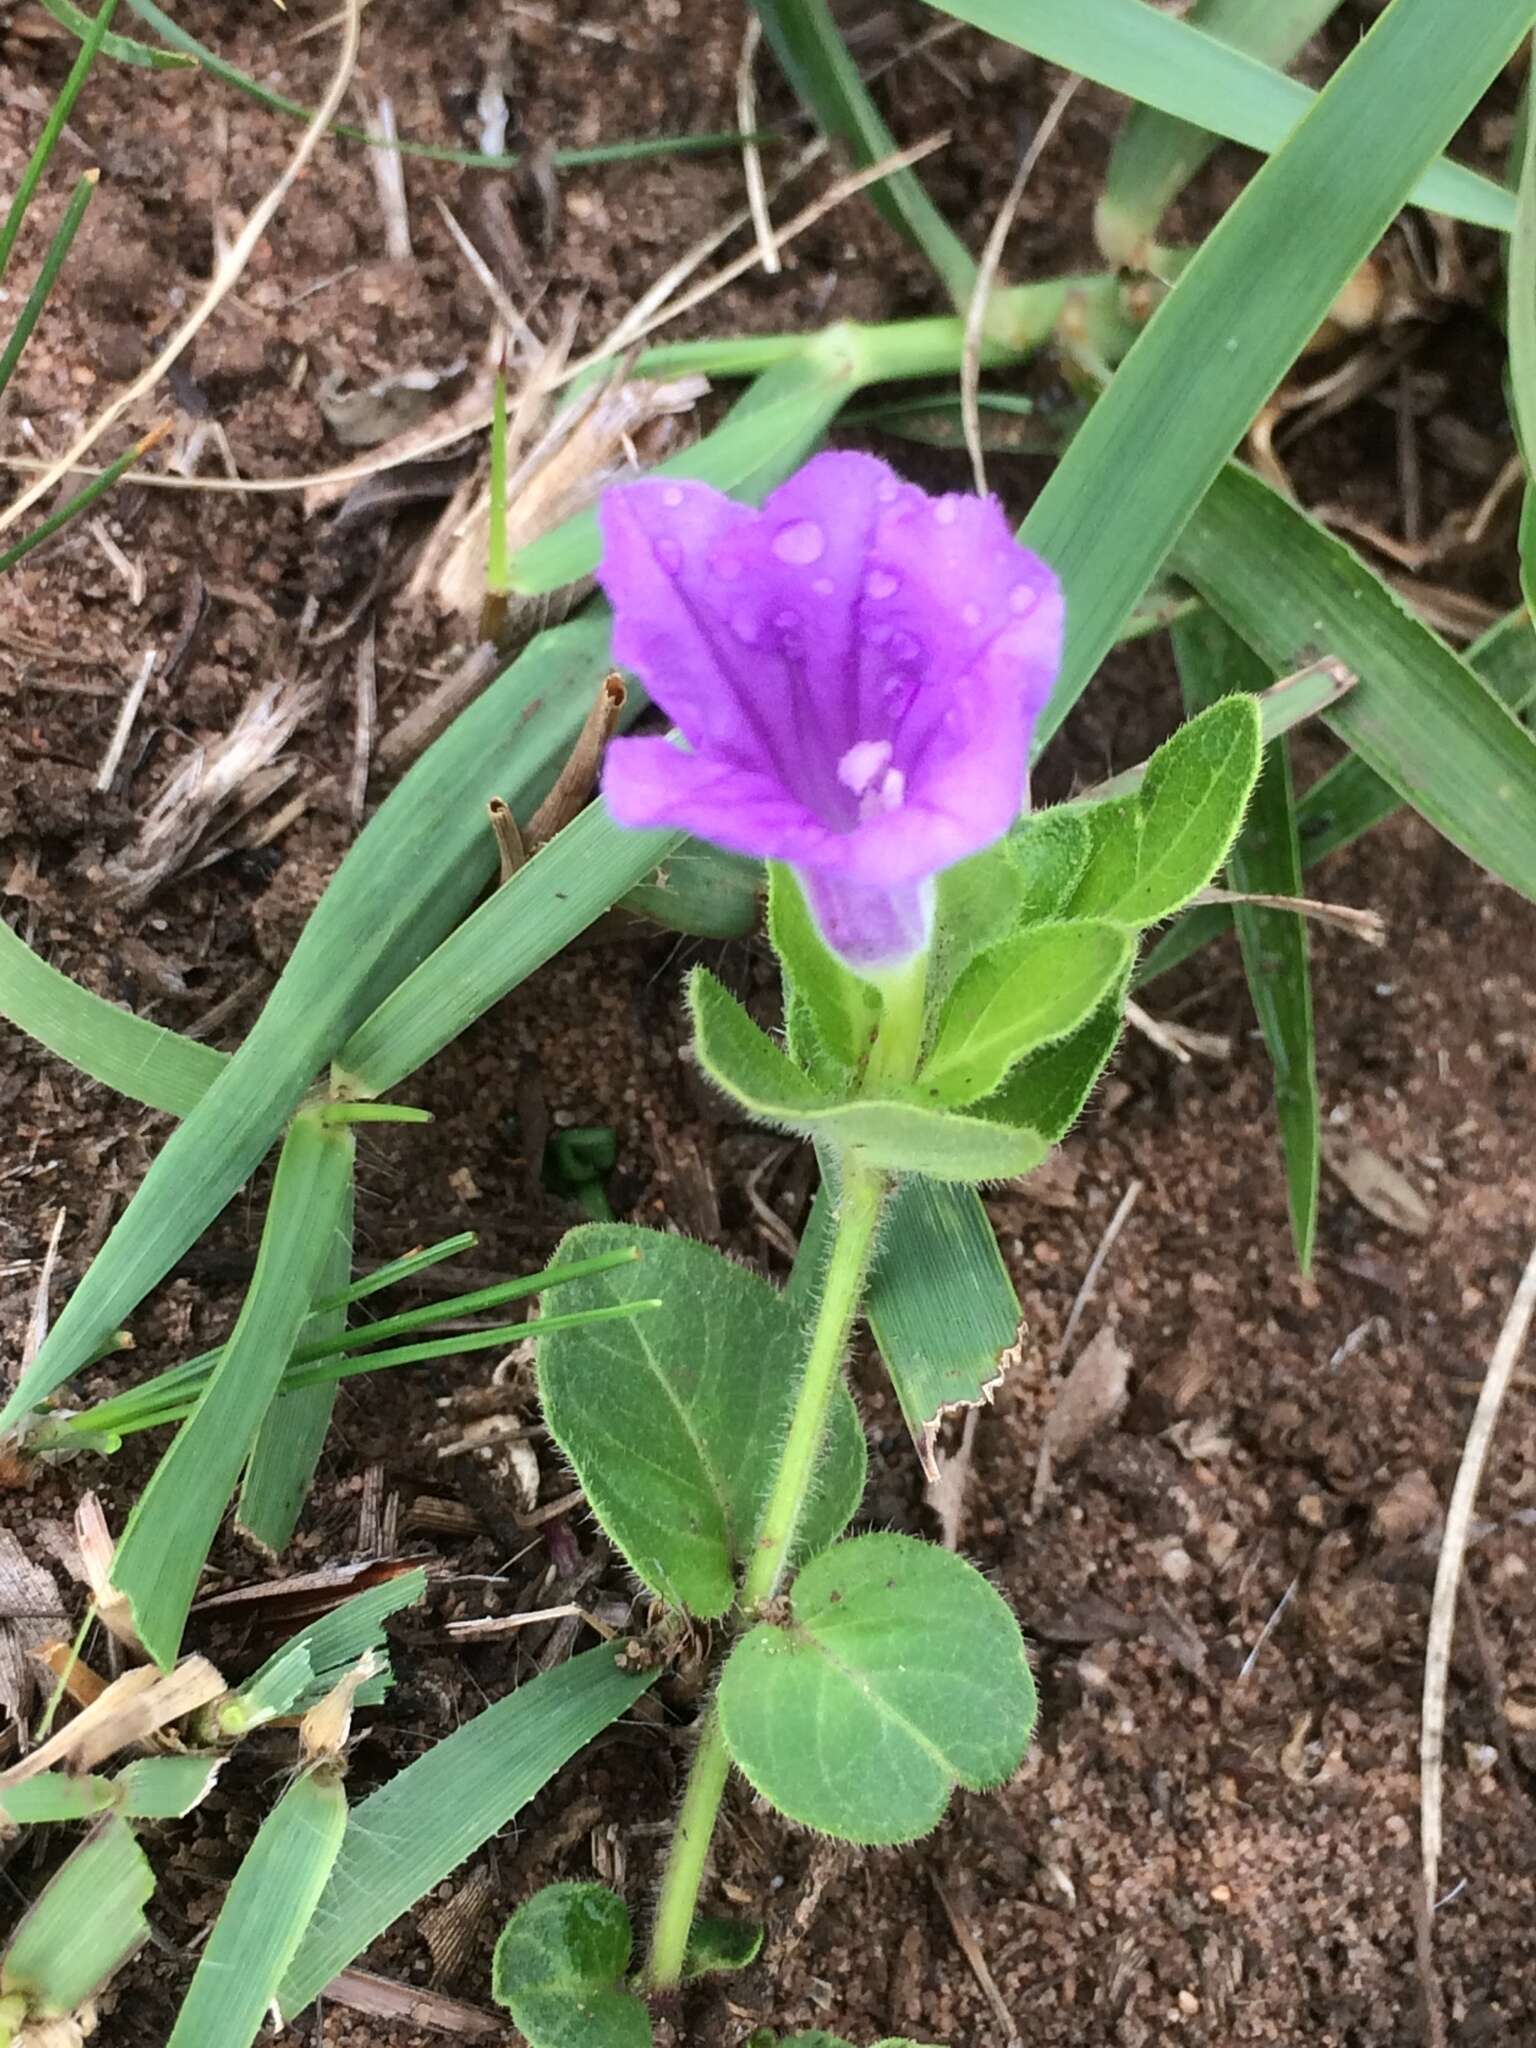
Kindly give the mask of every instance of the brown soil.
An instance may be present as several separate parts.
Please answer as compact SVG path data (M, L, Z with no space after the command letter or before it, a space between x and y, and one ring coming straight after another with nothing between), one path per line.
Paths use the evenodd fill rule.
M1396 1234L1326 1182L1315 1285L1295 1275L1259 1045L1235 954L1223 946L1154 995L1186 1023L1230 1035L1231 1057L1180 1069L1137 1040L1056 1165L990 1205L1028 1316L1024 1357L980 1426L963 1545L1013 1602L1037 1648L1044 1711L1033 1757L1002 1795L960 1798L937 1835L905 1852L843 1858L734 1798L717 1859L718 1898L768 1920L766 1962L675 2016L677 2040L734 2044L760 2022L981 2046L1006 2039L956 1936L963 1928L1030 2048L1281 2041L1389 2048L1426 2039L1414 1958L1418 1695L1439 1520L1480 1376L1536 1222L1530 912L1410 820L1399 820L1325 871L1324 893L1388 915L1385 954L1324 931L1315 943L1322 1085L1331 1130L1392 1160L1430 1205L1429 1235ZM230 998L215 1043L245 1029L353 827L325 792L275 844L177 882L132 916L103 901L99 870L188 745L218 734L292 647L306 598L339 624L374 574L376 539L342 549L289 498L122 491L107 524L147 582L142 605L79 531L10 579L0 629L0 816L9 916L70 973L182 1030ZM680 1052L679 945L660 939L573 953L514 996L418 1079L433 1127L368 1136L361 1179L360 1255L375 1258L471 1226L485 1273L533 1268L576 1213L540 1188L536 1132L553 1121L615 1128L619 1213L715 1237L779 1275L785 1260L742 1190L778 1148L704 1098ZM247 474L296 474L334 461L313 394L328 368L360 380L478 348L487 318L429 199L473 204L473 182L444 167L408 166L416 265L387 265L367 163L343 149L322 155L193 359L188 403L219 419ZM579 1517L525 1556L496 1454L439 1460L433 1443L486 1407L487 1370L463 1367L356 1383L345 1396L291 1565L356 1554L365 1480L402 1504L401 1542L444 1563L432 1605L397 1628L398 1688L355 1745L352 1781L363 1790L525 1676L544 1645L526 1635L466 1651L442 1635L445 1617L532 1606L595 1540ZM210 82L102 70L78 110L64 171L91 158L106 169L92 227L24 362L13 408L54 448L133 370L210 264L214 218L250 206L276 171L288 130ZM1484 1488L1452 1684L1437 1960L1457 2044L1536 2038L1536 1614L1531 1595L1530 1389L1516 1381ZM509 36L516 119L529 146L732 125L739 19L697 4L589 0L576 21L489 0L378 0L368 15L358 104L392 92L403 134L464 141L486 50ZM66 1211L56 1302L104 1240L165 1128L7 1035L0 1065L8 1125L0 1316L18 1346L55 1214ZM494 1905L448 1991L484 2006L496 1926L541 1881L615 1873L643 1909L685 1754L686 1697L672 1690L664 1716L615 1728L479 1859ZM501 181L534 278L552 307L582 296L591 335L739 198L731 155L567 174L551 219L532 180ZM157 1943L109 1994L98 2038L109 2048L164 2040L194 1947L289 1755L280 1741L243 1749L198 1818L155 1839ZM938 202L979 242L1027 115L1042 111L1050 81L967 32L883 86L898 133L956 127L929 180ZM811 233L782 280L751 279L695 318L694 331L732 332L933 309L922 266L857 204ZM1142 1189L1077 1342L1112 1321L1134 1362L1130 1407L1030 1506L1064 1321L1113 1208L1134 1178ZM1416 363L1441 428L1424 455L1428 517L1475 496L1460 427L1503 436L1492 322L1465 308L1438 327ZM1019 276L1080 266L1115 109L1085 92L1030 194L1010 249ZM259 1207L239 1201L136 1320L139 1365L166 1363L226 1331L251 1259ZM1138 758L1177 714L1168 659L1150 645L1115 659L1052 768L1054 790ZM324 12L204 5L178 10L187 26L306 102L322 89L330 45L292 37ZM1298 451L1306 491L1394 521L1391 419L1367 403ZM21 5L0 29L7 185L69 54L40 7ZM88 1484L119 1527L153 1451L51 1471L9 1502L9 1522L34 1557ZM874 1456L867 1520L933 1534L913 1454L875 1364L858 1366ZM124 686L147 648L172 646L193 576L208 587L209 615L167 691L151 697L112 795L92 790ZM452 662L448 635L386 603L378 611L381 726L393 724ZM303 781L316 786L351 753L350 643L336 650L336 691L296 741ZM440 2040L332 2010L285 2035L295 2043ZM804 1214L805 1161L780 1156L759 1187L792 1231ZM376 1967L424 1983L432 1967L414 1918L379 1945ZM424 1495L472 1510L477 1534L425 1534L411 1507ZM761 947L732 947L725 971L766 995L771 973ZM59 1846L24 1842L7 1871L25 1897ZM993 481L1017 510L1038 480L1028 462L999 460ZM214 1560L230 1583L268 1573L231 1539ZM623 1603L623 1576L608 1567L582 1598ZM1201 190L1209 205L1241 165L1223 160ZM25 278L43 247L38 225L18 253ZM262 1648L214 1639L233 1668Z

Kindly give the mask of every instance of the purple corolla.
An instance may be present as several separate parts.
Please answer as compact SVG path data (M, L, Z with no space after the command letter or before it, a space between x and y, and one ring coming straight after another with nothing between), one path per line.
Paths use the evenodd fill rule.
M601 505L601 581L615 611L614 658L635 672L687 742L687 751L665 738L618 739L609 746L602 786L612 816L626 827L673 826L737 852L787 862L797 873L826 943L860 972L880 974L926 947L932 927L935 874L1003 836L1026 803L1030 735L1058 669L1063 621L1061 588L1047 564L1015 542L997 501L962 495L929 496L868 454L837 451L816 456L754 510L702 484L647 479L609 489Z

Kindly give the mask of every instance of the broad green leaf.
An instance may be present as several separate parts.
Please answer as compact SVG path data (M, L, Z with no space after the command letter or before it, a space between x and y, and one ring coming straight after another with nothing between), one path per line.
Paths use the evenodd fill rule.
M1002 1783L1021 1761L1036 1718L1035 1690L1018 1625L1004 1601L975 1569L951 1553L903 1535L883 1533L856 1538L820 1555L800 1573L792 1588L788 1623L763 1622L739 1641L726 1662L717 1696L722 1731L733 1759L757 1791L787 1817L841 1839L870 1844L907 1842L937 1826L956 1783L978 1790Z
M927 996L930 1011L938 1007L956 980L978 954L1014 933L1021 919L1024 887L1020 872L1009 856L1006 842L1001 841L938 875L934 948L929 962Z
M699 1060L704 1071L755 1117L813 1139L837 1152L854 1151L871 1167L894 1173L920 1173L940 1180L976 1182L1017 1177L1040 1164L1048 1149L1032 1131L1004 1130L988 1119L935 1109L915 1089L836 1101L800 1072L708 971L696 966L687 985Z
M116 1814L107 1819L70 1855L23 1917L0 1964L0 1996L24 1995L32 2018L63 2018L80 2008L149 1936L143 1907L154 1891L154 1874L129 1825Z
M170 1669L179 1650L182 1631L210 1545L287 1359L314 1300L351 1172L353 1142L349 1128L328 1126L308 1111L295 1120L284 1143L250 1288L219 1365L133 1509L113 1560L112 1584L130 1603L139 1638L162 1669Z
M193 1753L149 1756L130 1763L116 1774L115 1792L121 1811L127 1819L179 1819L194 1810L211 1791L225 1760L221 1755Z
M328 1759L308 1767L286 1791L261 1826L230 1883L166 2048L247 2048L257 2038L335 1864L349 1820L340 1766Z
M1134 105L1117 137L1095 213L1096 240L1113 262L1129 267L1145 267L1147 243L1167 210L1217 146L1210 129L1188 123L1147 104ZM1183 19L1186 25L1265 65L1283 70L1336 10L1340 0L1266 0L1256 7L1251 0L1197 0Z
M1212 133L1261 151L1277 151L1316 106L1320 96L1276 69L1142 0L949 0L931 0L935 7L1053 63ZM1507 232L1514 216L1510 192L1456 163L1438 161L1411 186L1414 204ZM1509 28L1510 9L1474 22L1463 9L1456 23L1457 35L1492 37L1487 77L1495 75L1520 32ZM1434 154L1437 122L1404 171L1404 198L1417 171ZM1361 135L1347 158L1365 160L1371 142ZM1277 0L1259 0L1264 12L1277 11ZM1429 11L1443 30L1443 20L1436 5ZM1460 123L1444 124L1448 136Z
M649 2048L653 2038L649 2016L642 2000L623 1986L633 1944L630 1917L625 1903L610 1890L596 1884L567 1882L544 1887L515 1911L497 1942L493 1961L492 1994L509 2012L532 2048Z
M1135 887L1140 861L1145 815L1136 792L1082 804L1076 811L1088 833L1088 847L1079 878L1068 901L1069 914L1076 917L1092 917L1118 911L1119 906Z
M1036 727L1036 748L1045 744L1091 677L1212 481L1403 201L1432 152L1459 128L1531 22L1530 0L1464 0L1450 37L1441 0L1392 0L1277 152L1258 172L1200 249L1130 351L1036 501L1020 533L1073 592L1062 668L1051 703ZM1106 37L1098 5L1054 0L968 0L965 14L1048 55L1058 36L1091 46L1061 60L1081 70L1080 56L1115 54L1126 64L1117 82L1157 89L1166 110L1220 130L1243 91L1230 88L1235 68L1294 105L1301 88L1137 0L1115 0L1116 35ZM1269 141L1279 142L1294 118L1283 110ZM1502 225L1513 215L1507 196L1499 201ZM1202 77L1213 90L1185 91Z
M757 1960L763 1946L764 1930L760 1923L736 1921L712 1916L699 1916L690 1933L683 1969L684 1979L689 1980L712 1974L727 1974L744 1970Z
M855 1071L862 1066L872 1043L881 1008L879 991L854 973L826 947L812 917L798 880L784 863L769 864L768 931L788 986L793 988L809 1011L822 1045L842 1067Z
M1022 1125L1040 1134L1048 1143L1058 1142L1077 1121L1095 1084L1113 1052L1123 1029L1125 994L1123 987L1103 1002L1077 1031L1060 1043L1042 1049L1019 1064L996 1094L977 1106L977 1111L1009 1126Z
M858 164L875 164L895 154L897 145L873 103L826 0L752 0L764 33L799 100L829 138L845 144ZM891 224L908 235L926 257L961 311L968 304L977 269L968 249L933 204L913 168L896 171L871 188L869 196Z
M1086 807L1060 805L1027 815L1003 842L1004 850L1020 875L1022 886L1021 921L1032 924L1064 915L1095 849L1095 832Z
M1346 547L1255 476L1231 464L1214 484L1178 542L1176 563L1240 637L1277 673L1299 667L1322 643L1360 675L1360 685L1321 715L1363 760L1445 835L1501 880L1536 900L1536 741L1492 691Z
M1114 914L1135 926L1145 926L1170 916L1213 879L1225 860L1258 774L1261 757L1260 718L1252 698L1239 694L1223 698L1188 721L1150 759L1138 797L1143 823L1136 881L1114 908Z
M629 1225L580 1226L561 1243L557 1261L624 1246L642 1250L641 1260L561 1289L561 1306L583 1307L659 1295L664 1306L647 1315L539 1338L539 1394L546 1422L580 1482L595 1515L644 1583L670 1604L706 1619L723 1615L736 1599L737 1575L755 1539L807 1355L808 1325L775 1288L705 1245ZM801 1556L834 1542L858 1508L867 1469L863 1435L850 1396L842 1389L835 1395L818 1483L801 1529Z
M57 1770L43 1772L7 1788L0 1797L0 1819L9 1825L24 1826L88 1819L118 1804L118 1793L110 1779L94 1775L74 1775Z
M985 1400L1001 1381L1006 1353L1019 1337L1019 1304L987 1213L974 1189L916 1178L901 1182L887 1204L870 1276L865 1310L909 1429L920 1446L943 1413Z
M352 1810L332 1876L276 1997L282 2017L290 2020L391 1923L511 1820L576 1752L628 1709L657 1675L624 1667L621 1649L604 1645L523 1682L515 1691L440 1741Z
M191 1110L227 1065L228 1056L178 1033L152 1024L98 996L43 960L5 923L0 920L0 1014L76 1069L129 1097L181 1117Z
M1309 1271L1316 1224L1320 1161L1320 1121L1307 932L1299 914L1245 903L1234 908L1251 996L1272 1063L1276 1110L1282 1139L1292 1230L1302 1271ZM1269 748L1249 812L1227 859L1231 886L1242 893L1296 896L1301 892L1301 859L1286 740ZM1193 710L1234 685L1255 692L1266 685L1270 672L1219 618L1209 612L1180 622L1173 630L1173 646L1187 705Z
M1122 981L1130 966L1135 941L1122 925L1090 920L1074 920L1032 927L974 960L946 999L933 1048L919 1075L919 1086L948 1106L963 1107L995 1092L1011 1069L1030 1052L1068 1036L1086 1020L1110 988Z

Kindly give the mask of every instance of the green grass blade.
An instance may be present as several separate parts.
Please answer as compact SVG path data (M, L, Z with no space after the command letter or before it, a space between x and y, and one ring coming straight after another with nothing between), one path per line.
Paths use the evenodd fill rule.
M288 1390L286 1368L277 1393L260 1424L241 1486L236 1522L244 1532L273 1553L282 1551L291 1540L328 1431L336 1393L335 1382ZM316 1287L321 1297L346 1289L352 1270L355 1187L348 1175ZM303 1328L306 1343L330 1344L344 1336L347 1317L345 1305L321 1309L317 1301Z
M1142 0L938 0L930 4L1007 42L1202 129L1263 152L1278 151L1318 98L1307 87ZM1431 210L1507 232L1513 223L1514 201L1508 190L1452 161L1422 168L1461 123L1429 120L1434 96L1395 102L1380 111L1401 121L1402 106L1413 105L1416 123L1426 119L1430 145L1415 156L1400 196ZM1491 23L1476 7L1459 10L1451 36L1440 0L1428 0L1435 34L1446 57L1470 59L1486 83L1503 66L1525 23L1506 38L1502 18ZM1318 205L1356 153L1345 143L1333 164L1333 177L1317 186ZM1254 12L1268 11L1274 0L1257 0ZM1364 136L1357 142L1362 162L1369 152Z
M394 1613L423 1599L427 1582L424 1569L415 1568L355 1595L290 1638L241 1686L236 1702L246 1710L244 1718L221 1710L220 1721L226 1732L237 1733L250 1723L250 1704L265 1700L282 1673L303 1672L302 1683L284 1690L270 1711L280 1713L303 1712L332 1688L368 1651L380 1651L384 1645L383 1622Z
M182 70L195 68L195 60L184 54L154 48L129 37L108 33L100 44L101 55L131 67L155 70ZM62 26L82 38L90 32L92 18L70 0L40 0L46 11Z
M97 186L100 173L94 169L86 172L78 179L62 220L51 241L36 280L28 294L16 323L0 354L0 395L4 392L48 298Z
M135 1504L113 1560L112 1584L129 1602L138 1634L149 1654L163 1668L170 1668L179 1650L182 1631L210 1545L322 1279L350 1182L353 1146L350 1130L329 1128L312 1111L295 1118L282 1149L252 1280L233 1332L204 1393Z
M20 229L38 185L104 39L118 0L103 0L100 9L87 28L66 80L49 112L37 142L27 162L0 228L0 280L4 277Z
M595 1648L531 1680L435 1746L352 1810L332 1876L278 1992L277 2002L285 2020L302 2010L384 1930L516 1815L571 1757L630 1707L656 1675L622 1669L614 1647Z
M1536 900L1536 741L1494 694L1350 549L1251 473L1231 464L1213 485L1176 545L1176 567L1274 671L1294 669L1323 643L1361 677L1360 684L1322 716L1362 759L1441 832L1500 879Z
M287 1790L262 1825L233 1878L170 2037L167 2048L248 2048L260 2031L280 1983L309 1926L316 1905L333 1871L349 1818L339 1765L328 1759L307 1769Z
M1285 144L1259 171L1193 259L1092 411L1022 527L1021 536L1052 563L1069 591L1066 652L1056 691L1039 727L1040 743L1060 724L1234 447L1406 196L1426 158L1465 118L1531 21L1531 0L1465 0L1454 37L1447 37L1441 0L1392 0ZM1193 37L1235 64L1247 62L1136 0L1118 0L1147 33ZM1097 12L1098 0L1064 9L1011 0L1010 20L1080 23Z
M1528 612L1536 619L1532 607L1536 586L1536 475L1532 465L1536 442L1536 121L1531 120L1527 103L1515 222L1509 245L1507 267L1507 322L1509 353L1509 384L1515 427L1526 470L1526 484L1518 540L1521 587Z
M0 554L0 577L7 573L111 490L117 481L155 445L164 437L169 427L163 423L135 443L92 479L73 497L24 537Z
M1316 1227L1320 1166L1320 1117L1307 931L1299 913L1242 904L1233 908L1251 995L1273 1068L1275 1105L1282 1143L1292 1232L1302 1273L1310 1272ZM1245 893L1297 896L1301 888L1301 856L1287 745L1283 739L1270 745L1245 818L1226 862L1231 887ZM1193 715L1234 689L1262 692L1271 672L1220 619L1208 613L1177 624L1172 637L1187 709Z
M1134 106L1117 136L1094 219L1099 245L1113 261L1133 267L1144 263L1146 247L1166 211L1217 147L1213 133L1145 104ZM1251 0L1197 0L1184 19L1186 25L1269 67L1282 71L1337 9L1340 0L1268 0L1256 7Z
M1298 805L1298 829L1304 867L1309 867L1360 837L1403 807L1398 792L1353 754L1338 763L1310 786ZM1536 704L1536 636L1523 609L1498 622L1464 656L1468 664L1512 712ZM1226 905L1206 905L1183 915L1144 959L1136 979L1141 986L1170 971L1231 928L1232 918Z
M275 113L308 122L315 111L264 85L226 60L183 28L151 0L127 0L133 12L175 51L230 87ZM569 168L674 155L693 154L738 147L744 138L736 130L674 137L649 137L552 152L549 160L555 168ZM330 130L337 138L425 160L491 171L513 170L527 159L519 154L499 155L378 135L339 121Z
M133 1099L181 1117L192 1109L229 1062L225 1054L140 1018L88 990L45 961L0 920L0 1015L83 1073Z
M844 143L858 166L872 165L893 155L898 147L871 98L839 32L827 0L751 0L766 37L797 96L827 137ZM915 172L910 168L897 171L870 189L869 195L884 217L923 251L956 306L964 311L975 283L976 264L968 249L933 203Z
M76 2011L147 1938L149 1930L142 1908L154 1891L153 1872L129 1825L115 1815L105 1821L70 1855L23 1918L0 1965L0 1995L23 1994L35 2019L62 2018Z

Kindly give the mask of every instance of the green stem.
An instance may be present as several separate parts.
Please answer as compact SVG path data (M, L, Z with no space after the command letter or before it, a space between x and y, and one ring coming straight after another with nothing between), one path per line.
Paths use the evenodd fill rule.
M705 1716L701 1740L695 1752L664 1872L647 1969L647 1980L652 1989L673 1989L680 1981L711 1841L729 1770L729 1758L716 1711L711 1707Z

